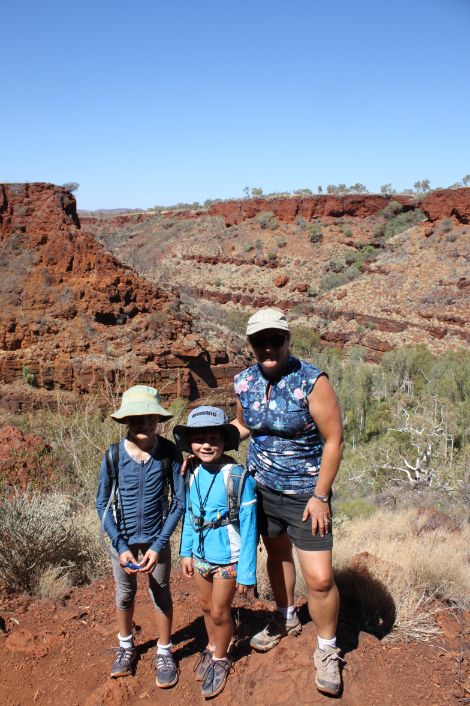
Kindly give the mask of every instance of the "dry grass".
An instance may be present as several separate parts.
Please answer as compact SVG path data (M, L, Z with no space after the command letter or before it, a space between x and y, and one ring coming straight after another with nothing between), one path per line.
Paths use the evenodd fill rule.
M72 586L72 580L67 570L62 568L49 566L41 573L37 576L34 588L34 594L42 598L62 599L69 593Z
M335 570L339 587L342 592L356 599L371 630L385 636L391 629L393 636L405 639L424 639L438 631L433 617L439 605L438 601L460 608L469 606L470 566L469 561L470 529L466 527L454 532L441 528L430 531L420 532L423 520L413 508L404 511L376 513L373 517L344 522L338 530L336 536L334 556ZM351 563L352 557L367 551L371 556Z
M343 521L335 531L335 543L333 555L336 580L344 603L352 604L359 615L362 628L378 636L399 639L426 639L439 631L433 616L442 604L464 609L469 607L470 567L470 528L466 526L454 532L441 528L430 531L421 531L423 520L415 509L378 513L371 517ZM265 562L264 549L258 556L258 587L260 595L266 598L272 598ZM297 571L296 600L305 594L305 585L296 559Z

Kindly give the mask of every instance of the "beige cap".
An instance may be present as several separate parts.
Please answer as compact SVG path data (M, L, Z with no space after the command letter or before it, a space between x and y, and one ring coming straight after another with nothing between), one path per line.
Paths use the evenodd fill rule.
M247 324L246 335L250 336L267 329L277 329L286 332L290 331L288 323L285 314L280 310L272 308L265 308L259 310L249 318Z

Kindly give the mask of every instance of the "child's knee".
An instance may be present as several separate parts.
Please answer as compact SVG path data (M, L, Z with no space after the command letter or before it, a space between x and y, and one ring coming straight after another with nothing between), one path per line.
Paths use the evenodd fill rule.
M117 609L125 611L133 607L135 599L135 591L130 590L126 591L119 590L116 592L115 601L116 607Z
M199 603L202 610L207 613L207 612L211 612L211 604L210 600L209 600L204 597L200 595L199 598Z
M170 589L168 585L162 586L158 586L158 584L149 585L149 593L153 604L155 609L159 612L166 614L172 609L173 603L171 594Z
M215 625L221 625L230 621L231 615L231 607L211 606L211 618Z

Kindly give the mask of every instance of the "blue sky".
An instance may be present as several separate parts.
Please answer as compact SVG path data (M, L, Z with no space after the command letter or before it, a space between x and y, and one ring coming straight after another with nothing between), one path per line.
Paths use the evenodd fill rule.
M450 185L470 172L470 0L395 0L394 4L363 0L322 3L311 0L240 0L236 2L177 0L172 2L100 0L66 3L55 0L2 3L2 57L0 181L79 182L78 208L148 207L214 198L242 197L244 186L260 187L266 192L361 182L371 191L390 181L396 189L411 187L415 181L427 178L433 187Z

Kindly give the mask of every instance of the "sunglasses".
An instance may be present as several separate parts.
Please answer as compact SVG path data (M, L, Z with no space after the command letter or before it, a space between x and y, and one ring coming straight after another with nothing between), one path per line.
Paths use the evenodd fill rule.
M277 334L261 335L254 335L249 337L249 341L253 348L263 348L267 347L278 348L282 347L287 339L287 336L281 333Z

